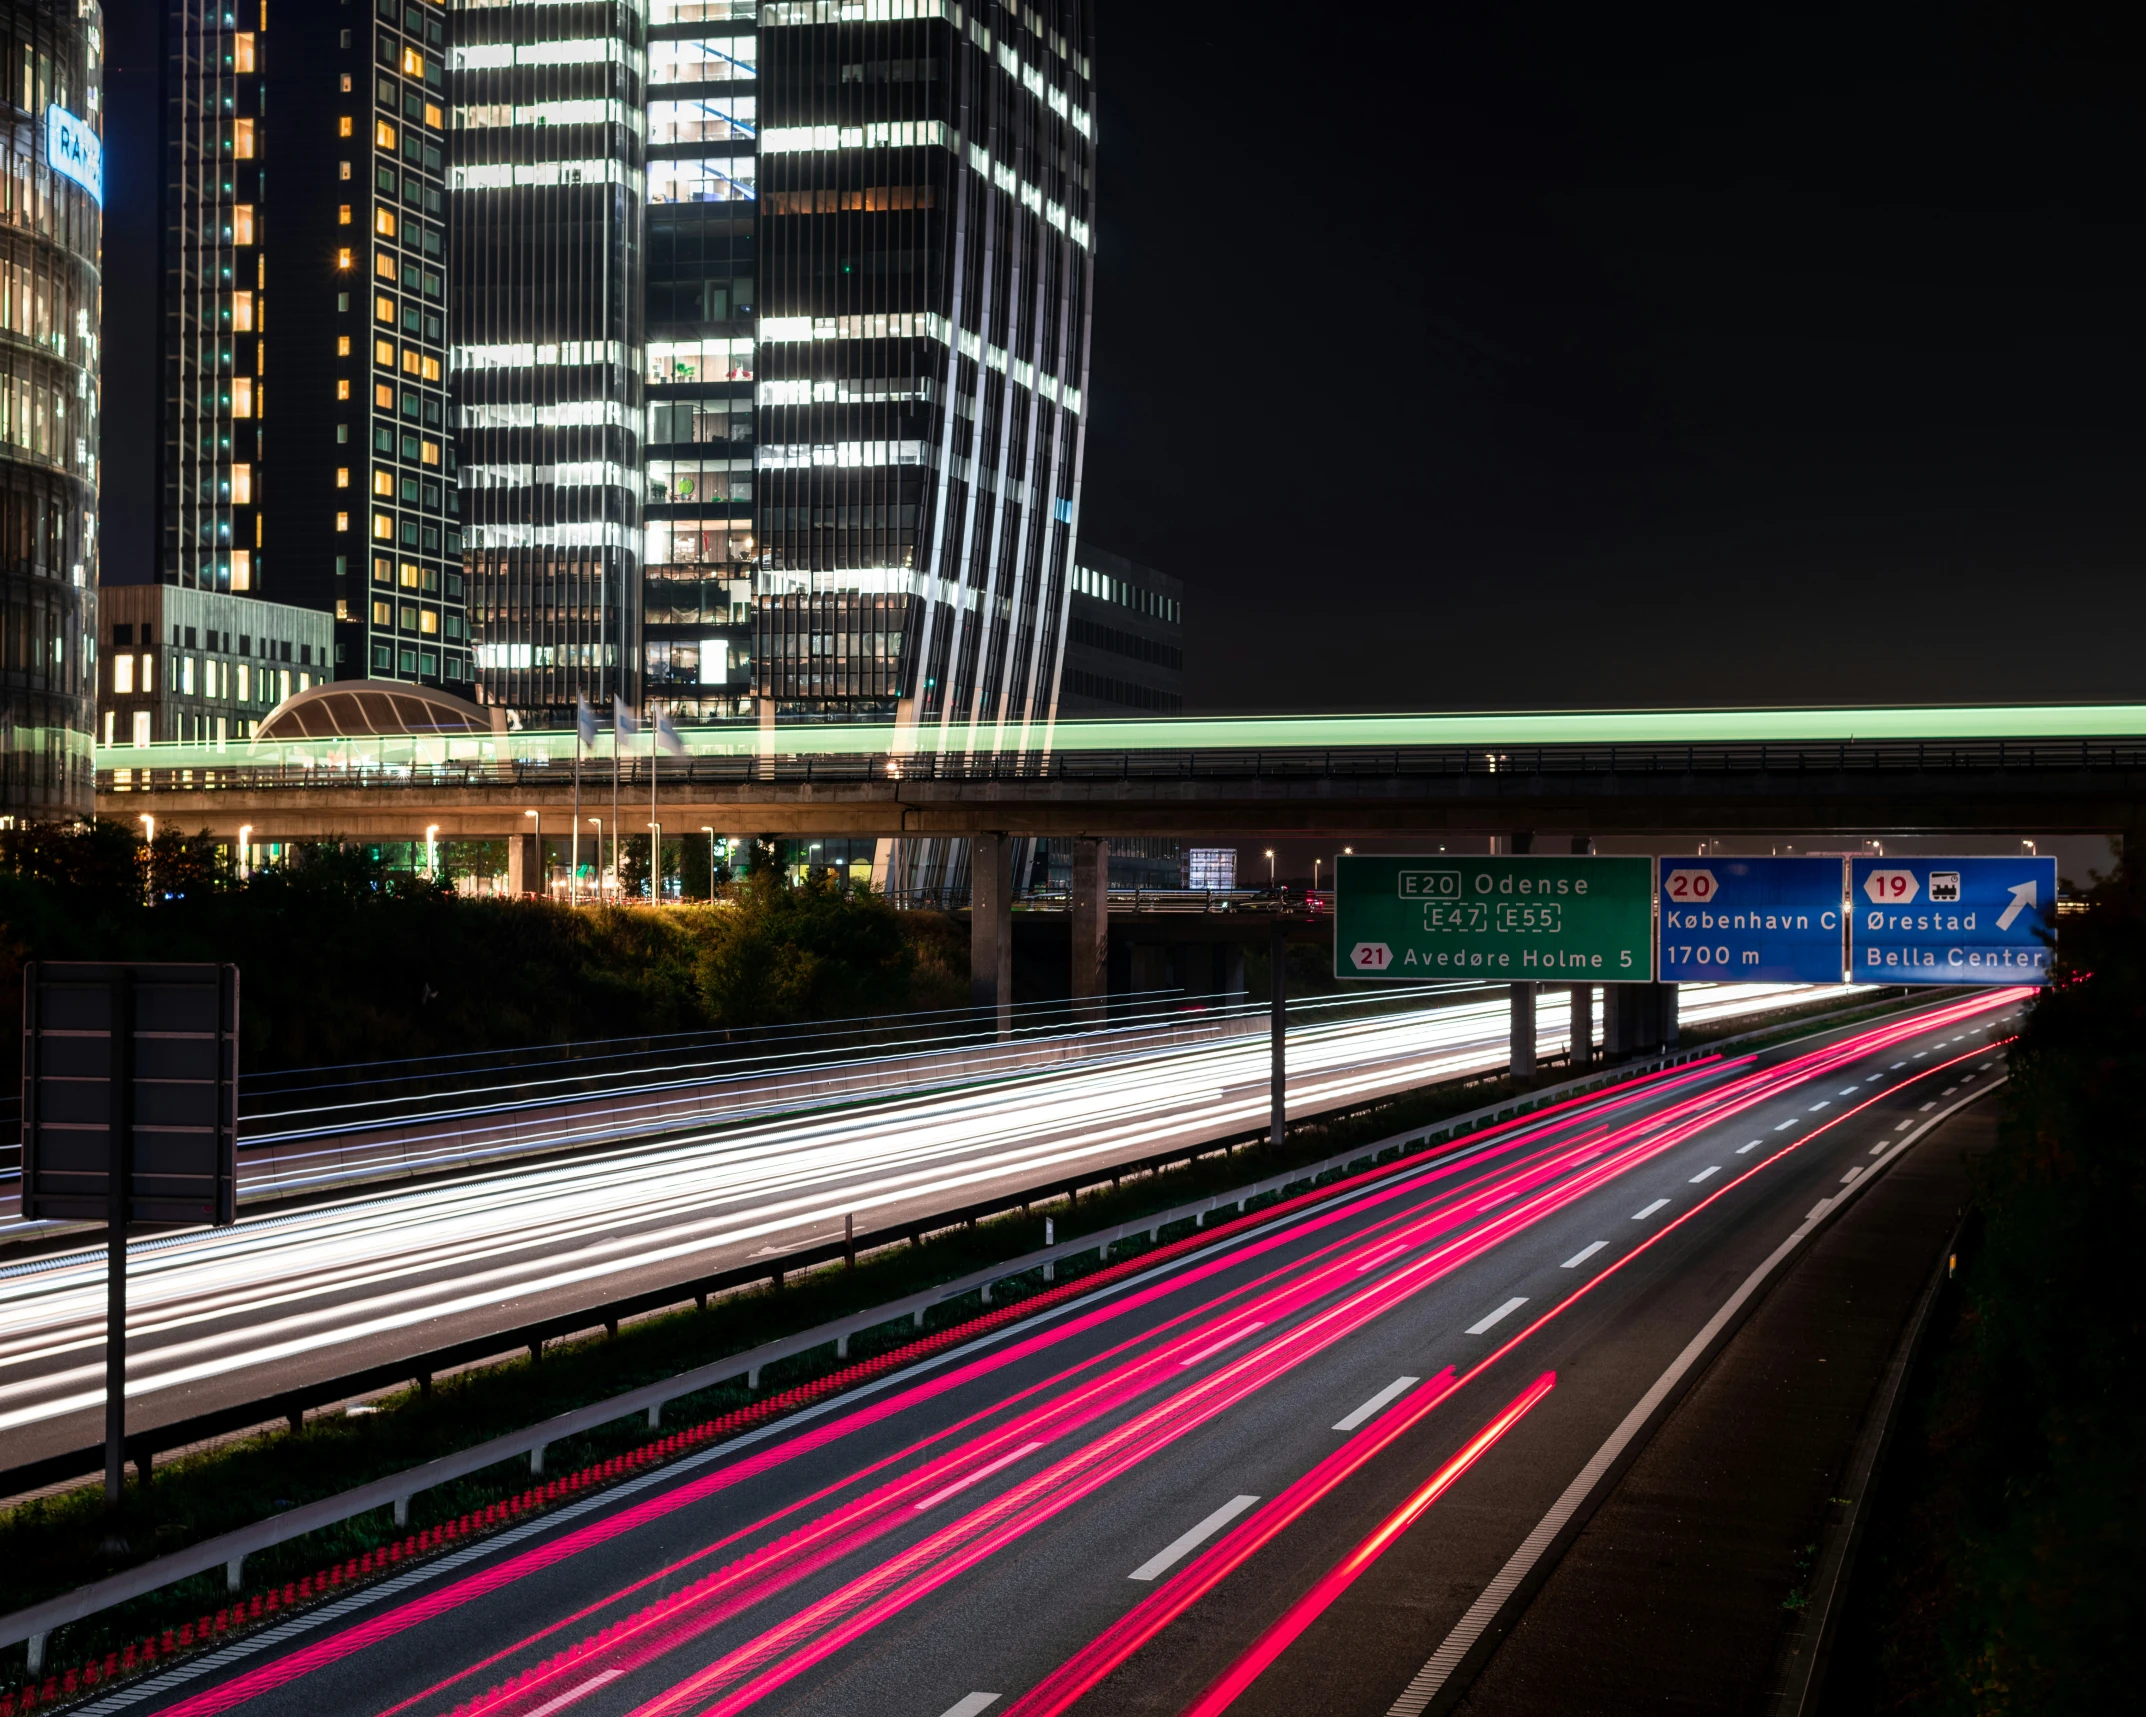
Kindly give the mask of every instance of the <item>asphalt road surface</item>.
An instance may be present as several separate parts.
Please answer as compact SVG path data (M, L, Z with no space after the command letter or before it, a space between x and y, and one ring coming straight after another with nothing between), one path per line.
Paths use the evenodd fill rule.
M1327 1190L979 1340L382 1581L93 1702L86 1709L315 1717L324 1712L600 1717L753 1712L900 1717L1042 1717L1046 1713L1377 1713L1422 1710L1485 1596L1600 1452L1769 1258L1953 1107L1998 1078L2019 995L1976 995L1760 1057L1662 1075Z
M129 1428L134 1432L650 1290L663 1289L840 1237L848 1214L862 1231L921 1219L986 1198L1259 1127L1268 1112L1269 1048L1264 1035L1162 1047L739 1124L247 1215L235 1226L134 1241L128 1267ZM101 1439L106 1260L102 1243L0 1266L0 1438L13 1465ZM1499 999L1487 1024L1481 1002L1310 1025L1291 1031L1289 1101L1294 1113L1311 1114L1501 1063L1507 1004ZM1694 1017L1730 1017L1811 993L1720 989L1694 996ZM1544 1009L1544 1053L1562 1046L1563 1009Z

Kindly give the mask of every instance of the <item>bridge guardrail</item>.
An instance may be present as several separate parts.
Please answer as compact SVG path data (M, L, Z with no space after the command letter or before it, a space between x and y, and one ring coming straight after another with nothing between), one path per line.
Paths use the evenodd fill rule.
M2146 768L2146 741L1844 742L1827 744L1561 745L1495 751L1472 748L1365 748L1342 751L1150 751L945 755L699 756L653 764L645 758L583 760L583 789L648 782L651 766L670 787L803 783L898 785L987 782L1004 783L1466 776L1474 775L1881 774L1891 771L2036 771ZM568 765L544 759L318 766L251 762L236 754L229 763L97 770L97 788L103 793L217 790L265 791L356 787L381 790L566 786Z

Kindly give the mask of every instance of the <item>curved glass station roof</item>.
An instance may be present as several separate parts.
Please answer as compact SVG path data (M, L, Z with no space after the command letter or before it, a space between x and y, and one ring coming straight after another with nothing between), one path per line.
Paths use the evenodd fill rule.
M1067 722L1033 730L897 729L892 723L797 722L767 731L750 722L678 729L688 757L901 757L920 753L1318 751L1462 748L1490 751L1571 746L1658 746L2053 743L2146 738L2146 704L2072 704L1538 712L1122 719ZM280 765L338 770L517 760L571 762L577 745L573 729L498 731L486 710L437 691L333 681L294 697L270 714L251 742L99 746L99 770L222 768ZM648 723L619 749L627 757L648 755L654 740ZM614 755L614 738L607 723L585 755L601 761Z

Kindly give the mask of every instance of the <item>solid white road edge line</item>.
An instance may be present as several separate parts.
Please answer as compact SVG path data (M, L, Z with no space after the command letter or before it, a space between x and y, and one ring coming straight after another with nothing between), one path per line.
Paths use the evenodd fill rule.
M1259 1501L1258 1496L1238 1495L1212 1513L1131 1572L1128 1578L1134 1581L1151 1582ZM1402 1379L1401 1384L1413 1383L1414 1379Z
M1339 1432L1353 1432L1387 1405L1421 1380L1417 1376L1402 1376L1380 1390L1334 1425L1332 1429Z
M1421 1717L1597 1486L1611 1472L1654 1415L1773 1274L1817 1228L1820 1218L1879 1178L1875 1168L1847 1190L1821 1204L1751 1272L1666 1369L1591 1458L1486 1587L1461 1620L1390 1707L1386 1717ZM1965 1095L1914 1133L1897 1141L1879 1167L1888 1166L1928 1132L2003 1082L2000 1078L1981 1092Z

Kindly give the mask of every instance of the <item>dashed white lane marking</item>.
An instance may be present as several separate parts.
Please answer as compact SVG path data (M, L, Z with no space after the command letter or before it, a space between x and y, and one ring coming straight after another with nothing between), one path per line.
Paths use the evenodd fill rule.
M1574 1269L1598 1252L1606 1248L1608 1242L1599 1240L1591 1243L1561 1265L1562 1269Z
M1785 1130L1797 1124L1792 1118L1776 1125L1772 1130L1777 1131Z
M1151 1582L1260 1500L1257 1496L1240 1495L1233 1498L1131 1572L1129 1579L1142 1582ZM964 1707L957 1707L944 1716L953 1717ZM966 1710L979 1711L983 1706L970 1706Z
M1909 1064L1905 1061L1901 1061L1890 1065L1889 1071L1894 1071L1902 1069Z
M1468 1335L1481 1335L1526 1302L1526 1296L1517 1296L1510 1299L1465 1330Z
M1822 1099L1810 1106L1808 1112L1815 1113L1824 1109L1830 1106L1830 1100Z
M1895 1129L1896 1132L1908 1130L1917 1124L1913 1117L1908 1117L1899 1122Z
M527 1717L547 1717L624 1674L623 1670L614 1669L601 1672L528 1712Z
M1031 1441L957 1479L913 1505L914 1512L922 1512L978 1483L1020 1460L1044 1445L1039 1441Z
M1851 1166L1841 1177L1841 1184L1847 1184L1853 1181L1865 1171L1862 1165Z
M1873 1145L1869 1154L1875 1156L1881 1154L1890 1147L1891 1141L1881 1139L1877 1144Z
M1818 1201L1807 1214L1805 1221L1813 1220L1830 1208L1832 1201L1831 1197Z
M1332 1427L1336 1431L1354 1431L1420 1380L1417 1376L1401 1376L1379 1391Z
M1918 1113L1925 1113L1932 1109L1936 1106L1934 1099L1920 1106Z
M1634 1213L1632 1220L1637 1221L1646 1219L1666 1206L1669 1201L1665 1198L1655 1200L1640 1210Z
M1264 1319L1239 1326L1223 1337L1180 1362L1181 1368L1187 1368L1230 1346L1264 1327Z
M1689 1184L1698 1184L1720 1172L1719 1165L1713 1165L1704 1169L1690 1178Z
M975 1717L1001 1698L1000 1694L989 1692L972 1692L959 1700L944 1713L941 1717Z
M1836 1094L1840 1096L1848 1096L1857 1094L1858 1087L1854 1086L1843 1088L1843 1089Z
M1402 1242L1387 1248L1358 1266L1355 1273L1365 1273L1397 1258L1408 1249L1408 1243Z
M1879 1082L1885 1077L1882 1072L1868 1076L1863 1082L1868 1083Z
M1761 1140L1755 1139L1742 1146L1737 1148L1736 1154L1745 1154L1759 1147Z

